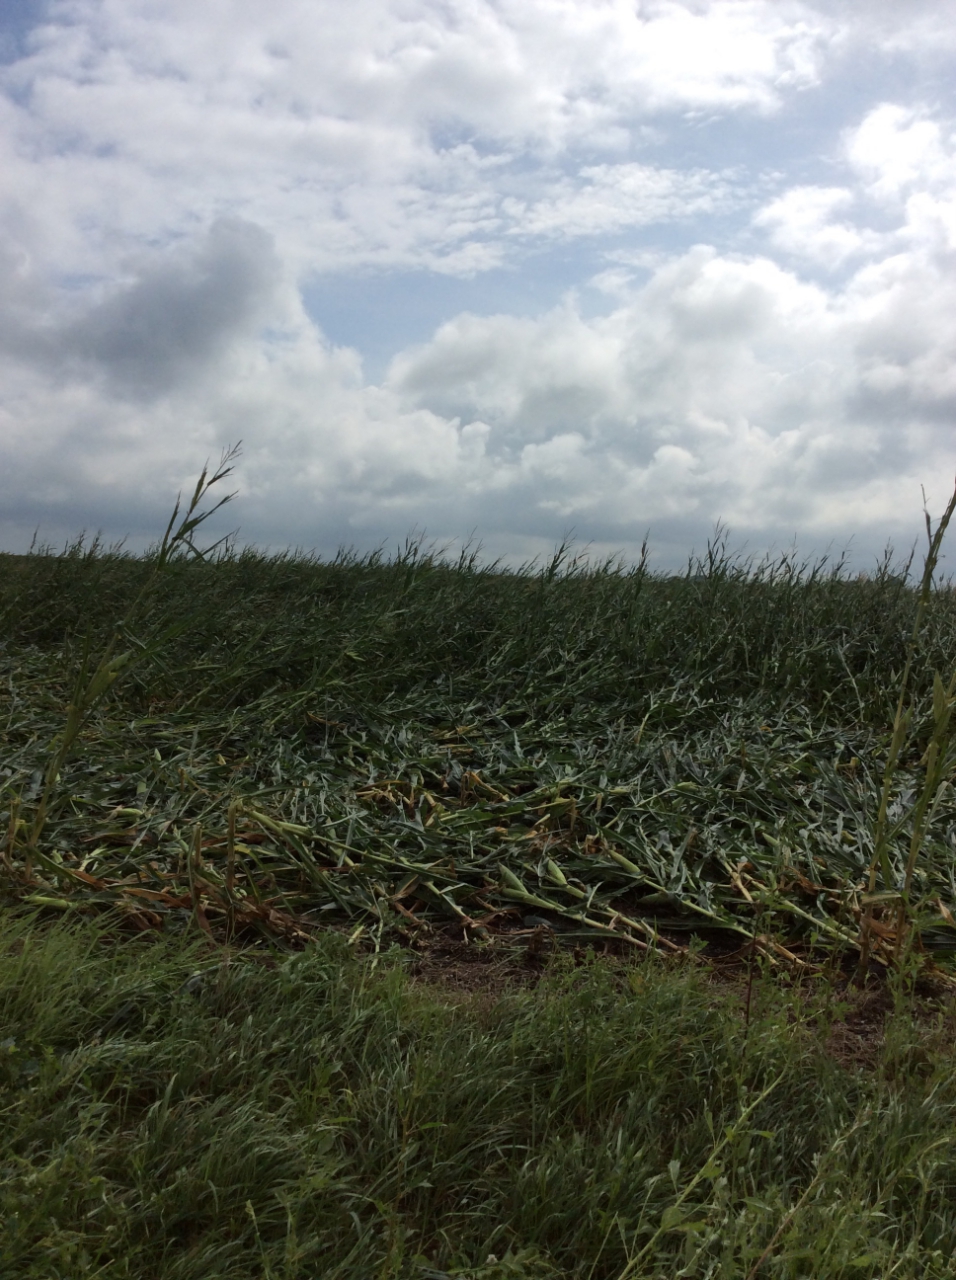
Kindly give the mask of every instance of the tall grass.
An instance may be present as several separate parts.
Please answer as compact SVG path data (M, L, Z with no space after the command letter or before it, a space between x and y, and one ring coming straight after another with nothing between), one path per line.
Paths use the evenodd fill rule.
M77 545L65 555L0 558L3 686L3 853L10 890L66 911L118 905L138 927L177 926L299 940L330 922L378 948L391 936L422 943L448 927L481 944L503 932L547 929L552 942L602 939L625 948L682 948L690 934L757 945L786 966L812 961L823 950L858 950L871 962L888 962L911 923L911 940L941 956L956 948L953 809L948 715L954 689L932 674L952 669L956 595L929 572L917 591L890 554L864 579L849 577L843 562L734 556L719 534L681 578L652 574L647 564L587 563L562 546L550 563L508 572L466 552L455 564L415 541L394 557L267 555L223 546L203 557L168 554L175 519L159 552L142 558ZM201 479L175 545L187 547L206 488L227 473Z

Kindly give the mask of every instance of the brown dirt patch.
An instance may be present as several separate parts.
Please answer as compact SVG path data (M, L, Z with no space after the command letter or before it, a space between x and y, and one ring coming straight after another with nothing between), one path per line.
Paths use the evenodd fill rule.
M441 990L442 994L461 997L483 996L494 998L511 990L536 986L544 970L552 948L550 941L540 939L533 930L517 929L497 932L485 941L465 940L460 929L452 928L445 930L432 929L416 938L412 949L414 957L406 969L413 980Z

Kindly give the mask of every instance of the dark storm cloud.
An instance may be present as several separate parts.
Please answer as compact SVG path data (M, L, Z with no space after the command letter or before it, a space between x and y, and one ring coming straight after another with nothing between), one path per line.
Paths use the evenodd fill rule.
M63 352L99 370L119 393L137 399L150 399L188 384L205 371L236 338L248 332L263 313L276 285L278 266L270 237L256 226L237 219L222 219L214 224L199 245L149 263L132 283L117 290L62 332Z
M114 285L96 303L83 305L93 282L79 288L67 279L56 289L49 279L40 278L28 253L9 244L0 244L0 355L16 358L51 376L103 377L112 389L130 397L147 399L190 382L236 339L249 334L265 313L274 294L280 268L271 237L259 227L239 219L220 219L193 243L140 256L128 280Z

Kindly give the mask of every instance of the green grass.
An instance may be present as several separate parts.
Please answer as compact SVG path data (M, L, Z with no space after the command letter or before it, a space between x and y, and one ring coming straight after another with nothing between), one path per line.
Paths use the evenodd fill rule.
M332 933L286 959L218 952L207 943L154 936L117 942L110 919L41 929L29 921L7 922L0 958L2 1214L0 1273L12 1277L178 1280L427 1277L560 1277L607 1280L689 1277L949 1277L956 1244L956 1061L952 1005L884 1008L864 1070L837 1061L834 1032L852 1021L846 999L827 985L790 989L758 978L747 1025L738 991L664 959L632 964L556 962L535 987L456 996L408 979L408 952L361 958Z

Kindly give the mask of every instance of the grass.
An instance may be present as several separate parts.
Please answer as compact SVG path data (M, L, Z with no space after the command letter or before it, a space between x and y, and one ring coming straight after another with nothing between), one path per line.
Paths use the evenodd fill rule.
M592 566L562 546L550 563L507 572L467 552L454 564L418 541L395 556L317 558L196 547L210 489L230 474L227 454L146 557L79 541L62 553L0 558L0 1073L0 1192L7 1229L0 1239L0 1274L21 1277L198 1277L642 1280L661 1277L949 1276L956 1245L953 1012L956 813L952 789L956 594L935 572L952 505L933 529L920 585L889 555L864 579L837 563L735 557L720 534L679 578L613 562ZM730 965L726 980L696 962L701 953Z
M408 976L408 951L363 958L332 932L287 958L217 952L206 942L150 936L118 942L107 918L39 929L27 920L8 922L0 959L0 1006L4 1025L0 1271L6 1276L185 1279L398 1277L500 1280L516 1276L619 1280L658 1277L949 1277L956 1244L956 1064L953 1010L884 1006L869 1066L854 1070L833 1053L834 1030L852 1020L847 1000L818 985L811 993L763 982L748 1025L735 988L713 983L702 970L653 959L640 964L555 961L536 985L454 997Z

